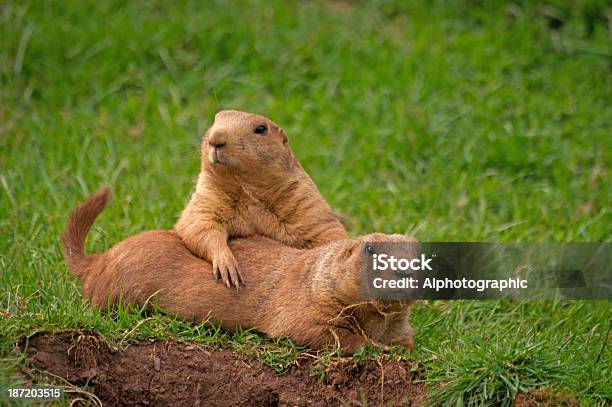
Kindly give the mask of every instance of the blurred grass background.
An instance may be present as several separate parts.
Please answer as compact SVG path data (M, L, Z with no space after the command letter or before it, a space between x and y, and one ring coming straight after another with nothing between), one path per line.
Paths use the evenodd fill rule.
M611 241L610 178L612 131L612 7L608 1L473 1L269 2L123 1L88 2L70 1L5 1L0 4L0 308L0 358L7 356L16 339L40 330L93 329L108 337L120 336L136 324L132 316L111 321L84 306L74 280L65 270L57 240L69 210L101 185L111 184L115 198L89 235L89 251L103 250L127 236L149 228L171 228L191 192L199 167L199 140L218 109L233 108L267 115L287 130L294 151L332 206L350 219L353 235L375 231L413 234L423 241ZM535 303L455 303L418 306L414 319L418 334L414 357L426 360L432 381L460 383L444 399L455 403L462 392L479 401L485 387L480 381L468 391L480 366L494 389L520 391L499 378L522 357L519 349L530 349L527 358L538 365L518 368L517 381L529 388L547 386L566 389L588 403L606 403L612 398L609 302ZM198 338L199 330L167 321L141 324L142 336ZM481 350L494 342L499 352ZM535 384L526 371L537 371Z

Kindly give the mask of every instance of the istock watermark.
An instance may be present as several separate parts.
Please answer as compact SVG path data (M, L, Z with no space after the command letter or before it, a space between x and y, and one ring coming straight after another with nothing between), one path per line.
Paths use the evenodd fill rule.
M433 259L432 258L428 258L423 254L418 258L409 259L405 258L396 258L395 256L382 253L381 255L373 254L373 269L376 271L384 271L389 269L397 271L402 271L411 270L415 271L424 270L432 270L430 263Z
M377 243L367 244L362 253L362 284L366 298L388 300L449 299L506 299L529 300L556 299L587 299L612 300L612 243L464 243Z

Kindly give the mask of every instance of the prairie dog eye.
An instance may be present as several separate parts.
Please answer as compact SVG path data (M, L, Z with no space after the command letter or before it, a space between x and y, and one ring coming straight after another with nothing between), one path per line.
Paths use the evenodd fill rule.
M365 253L369 256L373 255L374 253L374 249L372 245L370 244L366 244L364 248Z
M267 130L267 126L263 124L259 125L253 131L257 134L264 134Z

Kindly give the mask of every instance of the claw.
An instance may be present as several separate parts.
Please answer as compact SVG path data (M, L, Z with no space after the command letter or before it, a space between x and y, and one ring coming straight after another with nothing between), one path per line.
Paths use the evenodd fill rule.
M226 257L222 256L218 261L213 262L215 277L218 282L219 278L229 289L235 286L238 291L240 284L244 284L243 280L241 275L236 261L233 257Z
M238 291L239 291L240 281L239 277L234 270L234 273L232 275L232 279L237 290Z

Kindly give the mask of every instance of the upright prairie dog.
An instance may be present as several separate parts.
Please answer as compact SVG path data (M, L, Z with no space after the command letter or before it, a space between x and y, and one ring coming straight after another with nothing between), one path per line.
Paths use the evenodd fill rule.
M286 133L272 121L262 116L233 110L225 110L216 114L213 124L203 137L201 148L201 169L195 191L175 226L175 230L188 248L196 255L211 262L213 275L221 279L229 288L233 283L237 288L242 279L237 262L227 243L228 238L262 235L292 247L308 249L347 237L344 227L300 164L289 147Z
M166 312L186 321L211 321L230 331L239 326L256 329L274 338L288 336L298 344L317 349L336 344L344 351L351 353L369 340L386 345L412 346L412 329L409 323L410 302L363 301L361 285L361 254L365 242L416 242L413 238L400 235L372 234L357 238L337 241L309 250L292 248L261 236L230 240L230 246L245 272L253 276L252 280L240 293L215 283L213 279L201 279L201 270L212 270L211 264L191 253L174 231L147 231L126 239L103 253L86 255L84 251L85 238L94 220L104 210L110 192L107 188L95 194L72 212L62 238L64 254L69 270L82 281L84 295L103 311L110 304L117 304L120 299L137 305L154 304Z

